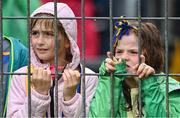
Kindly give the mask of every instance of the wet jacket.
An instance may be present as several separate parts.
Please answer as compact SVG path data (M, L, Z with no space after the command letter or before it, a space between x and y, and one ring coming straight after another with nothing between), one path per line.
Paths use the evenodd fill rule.
M166 77L164 76L151 76L146 78L145 78L141 81L142 101L142 113L144 117L166 117ZM97 87L95 95L92 100L89 111L89 114L88 112L89 117L110 117L111 115L111 100L110 95L111 97L110 88L110 77L108 72L106 71L104 63L103 62L99 70L101 75L104 75L99 77L99 83ZM122 82L125 78L125 76L115 76L114 79L114 116L117 117L128 117L127 114L128 113L125 108L126 104L125 99L122 93ZM180 100L179 102L180 96L180 83L169 77L169 105L170 117L175 117L180 116ZM115 74L120 73L126 73L125 68L125 63L115 65L116 69Z
M8 62L7 69L8 67L8 72L13 72L21 67L25 66L26 64L27 66L28 60L27 62L28 53L28 49L19 41L21 40L11 37L9 37L3 36L3 41L4 39L3 46L3 52L10 52L8 53L10 54L6 55L7 54L3 55L5 58L3 58L4 60L4 62ZM5 50L5 46L7 47ZM4 56L9 56L6 58L6 57ZM9 59L7 60L5 59Z
M12 37L9 37L3 36L3 72L8 73L6 72L11 73L12 73L16 70L22 67L27 65L28 61L27 58L28 60L28 51L26 47L21 43L20 43L19 39L16 39ZM8 93L8 88L9 88L11 83L12 75L4 75L3 78L4 78L3 82L5 94L4 102L5 104L4 113L6 112L7 102L6 100L8 99L6 97Z

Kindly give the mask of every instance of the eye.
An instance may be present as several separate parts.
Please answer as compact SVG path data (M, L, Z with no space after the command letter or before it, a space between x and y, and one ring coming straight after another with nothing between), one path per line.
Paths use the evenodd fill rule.
M133 50L131 51L129 52L134 55L138 54L138 51Z
M54 33L52 32L46 32L46 34L45 32L46 36L54 36Z
M32 31L31 35L33 36L37 36L39 33L36 31Z
M118 54L122 54L124 52L121 50L117 50L116 53Z

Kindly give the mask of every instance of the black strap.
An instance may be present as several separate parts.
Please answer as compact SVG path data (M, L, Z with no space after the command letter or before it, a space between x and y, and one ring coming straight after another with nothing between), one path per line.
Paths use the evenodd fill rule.
M53 79L53 85L50 89L51 102L50 103L50 116L53 117L54 117L54 91L55 81Z

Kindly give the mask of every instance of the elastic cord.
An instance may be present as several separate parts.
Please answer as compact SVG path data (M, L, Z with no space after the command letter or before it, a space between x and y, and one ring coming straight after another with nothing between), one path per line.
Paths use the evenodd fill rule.
M7 39L10 41L11 48L10 55L11 62L10 65L10 71L8 72L12 73L13 72L14 58L14 46L12 40L5 36L3 37ZM7 109L7 106L9 93L10 85L11 87L12 74L10 74L8 80L8 85L7 94L5 100L5 104L4 108L3 117L5 117Z

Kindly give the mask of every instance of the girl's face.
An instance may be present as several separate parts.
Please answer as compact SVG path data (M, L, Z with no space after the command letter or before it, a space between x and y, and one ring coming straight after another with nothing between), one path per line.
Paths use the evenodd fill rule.
M119 39L119 43L117 47L116 48L115 53L115 57L119 59L124 59L126 62L126 66L127 72L132 73L133 73L133 71L132 67L136 65L136 63L137 65L139 61L138 56L138 42L137 38L138 39L136 35L133 33L128 34L130 35L124 35L120 41Z
M32 27L31 40L32 46L34 51L37 56L41 61L43 63L48 63L53 64L54 62L54 56L55 58L54 53L55 46L54 37L55 39L53 28L51 28L45 27L44 23L39 23L37 20L37 22L33 28ZM58 53L59 55L57 56L61 57L62 53L60 53L62 49L62 45L60 49L59 47ZM58 38L60 41L60 34Z

